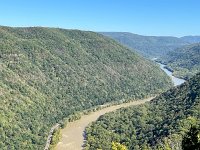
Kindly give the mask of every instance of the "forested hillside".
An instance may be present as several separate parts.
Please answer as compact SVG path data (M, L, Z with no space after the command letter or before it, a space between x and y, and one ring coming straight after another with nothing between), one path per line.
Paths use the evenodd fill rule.
M186 79L191 77L197 73L200 72L200 44L198 43L194 44L193 44L176 49L175 51L169 52L166 56L162 57L161 62L166 63L168 67L174 71L173 73L174 75L182 78L186 78Z
M21 150L24 149L44 149L46 139L50 129L53 125L74 112L90 108L96 105L104 104L105 102L116 101L123 99L136 99L155 94L167 89L171 86L171 81L160 68L120 45L115 41L93 32L86 32L75 30L68 30L52 28L33 27L27 28L22 28L0 27L0 120L0 149L12 150L17 149Z
M159 57L164 55L168 52L173 50L184 45L188 44L189 42L184 41L181 39L175 37L165 36L144 36L126 32L101 32L101 34L105 35L114 39L124 45L135 51L136 51L146 57L151 58Z
M179 38L186 42L193 43L199 43L200 41L200 36L186 36Z
M171 89L158 96L150 102L136 107L123 108L115 112L112 112L102 116L99 119L86 129L86 149L94 150L99 149L111 149L112 143L119 143L125 146L130 150L137 149L135 150L144 149L159 149L168 150L172 149L176 150L182 148L182 143L186 144L185 147L189 147L191 140L188 135L192 135L195 136L196 143L200 144L198 137L200 133L196 132L195 134L190 130L191 125L199 127L200 123L200 74L198 74L185 83L177 87ZM189 129L191 134L188 134ZM183 136L184 138L183 142L182 142ZM199 150L198 148L195 150Z

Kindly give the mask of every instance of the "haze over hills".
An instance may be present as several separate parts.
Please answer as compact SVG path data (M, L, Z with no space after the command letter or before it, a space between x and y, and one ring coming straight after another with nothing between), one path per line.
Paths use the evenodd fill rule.
M153 149L162 149L177 150L182 149L182 140L185 135L192 125L200 126L200 74L197 74L187 82L177 87L175 87L165 92L158 96L149 103L140 106L135 107L123 108L117 111L106 114L100 117L99 119L86 129L86 149L111 149L113 143L119 143L127 147L127 149L133 150L146 149L150 150ZM198 132L191 132L190 135L195 139L192 143L191 137L187 137L188 139L186 143L186 146L190 145L194 148L185 148L185 150L193 149L195 150L199 150L200 142L198 138L200 134L200 127Z
M166 64L167 64L168 68L172 69L174 71L173 73L174 75L182 78L186 78L186 79L191 77L197 73L200 72L200 43L195 43L197 44L193 44L182 47L168 53L165 56L161 57L160 61Z
M200 41L200 36L186 36L179 38L186 42L193 43L199 43Z
M189 42L176 37L164 36L144 36L136 34L125 32L99 32L102 34L112 38L124 45L128 47L142 55L146 57L151 58L160 57L165 55L170 51L172 51L179 47L189 44Z
M92 32L85 32L77 30L69 30L53 28L32 27L28 28L22 28L0 27L0 99L1 103L0 108L0 147L3 149L43 149L49 131L52 126L64 118L77 111L81 111L106 102L116 101L124 99L137 99L153 95L169 88L172 84L169 78L159 67L111 39L99 34Z

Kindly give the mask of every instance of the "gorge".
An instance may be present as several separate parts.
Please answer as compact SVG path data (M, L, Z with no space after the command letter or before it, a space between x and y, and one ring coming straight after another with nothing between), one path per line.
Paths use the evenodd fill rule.
M173 73L173 72L166 68L166 65L162 64L157 62L157 63L164 72L171 78L174 85L175 86L177 86L185 82L185 80L174 76Z
M142 100L134 101L133 101L129 103L124 103L117 105L112 106L104 108L104 109L91 113L87 115L83 115L80 119L73 122L71 122L63 129L61 131L62 136L60 141L57 145L55 149L58 150L66 150L64 149L73 150L79 150L83 148L84 144L84 138L85 128L90 124L95 121L101 116L109 112L112 112L117 110L123 107L124 108L131 106L134 106L142 104L149 101L153 99L153 97L145 99ZM174 86L177 86L185 82L185 80L173 76L173 72L165 68L166 65L156 62L160 67L171 79L174 84Z

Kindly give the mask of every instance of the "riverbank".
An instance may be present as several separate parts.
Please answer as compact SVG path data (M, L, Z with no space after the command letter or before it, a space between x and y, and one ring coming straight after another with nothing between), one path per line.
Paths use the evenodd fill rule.
M173 76L173 71L171 69L167 68L167 66L166 65L156 61L156 62L165 73L170 77L171 77L172 80L174 84L174 86L177 86L185 82L186 80Z
M127 103L123 103L118 105L112 105L92 113L83 115L82 113L81 118L81 119L71 122L67 123L67 126L63 129L61 130L61 134L62 136L60 141L57 145L55 149L57 150L68 149L74 150L78 150L82 149L83 144L84 140L84 131L85 129L89 124L90 123L97 120L99 116L100 116L108 112L114 111L120 108L134 105L138 105L147 102L145 101L150 101L152 98L143 100L137 101L135 101ZM158 62L156 62L165 73L169 76L170 76L175 86L179 85L185 82L185 80L181 79L178 78L173 76L173 72L167 69L165 65Z
M49 133L46 144L44 150L48 150L50 146L53 134L54 130L58 129L60 125L60 124L57 123L56 125L52 127Z
M109 112L114 111L123 107L127 107L137 105L144 104L144 103L153 99L153 97L150 98L136 101L133 101L128 103L124 103L117 105L112 106L104 108L98 111L94 112L91 113L87 115L83 115L80 120L77 120L73 122L69 122L65 128L61 130L61 132L62 136L60 141L57 145L55 149L58 150L81 150L84 143L84 132L86 127L92 122L97 120L99 116Z

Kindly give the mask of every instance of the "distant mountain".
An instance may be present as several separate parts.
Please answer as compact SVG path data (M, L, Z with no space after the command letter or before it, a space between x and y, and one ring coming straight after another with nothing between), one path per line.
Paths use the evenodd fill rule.
M64 118L76 112L91 108L91 107L113 101L118 101L124 99L136 99L156 94L171 87L171 81L167 75L157 66L151 62L130 51L130 50L111 39L93 32L85 32L77 30L69 30L53 28L32 27L28 28L22 28L0 27L0 149L19 150L43 150L45 145L46 139L51 127Z
M187 78L191 77L197 73L200 72L200 43L195 43L197 44L193 44L189 45L179 48L174 51L169 52L168 54L161 58L161 62L165 63L170 68L174 71L173 75L183 78Z
M170 51L171 51L177 48L188 44L188 42L186 42L176 37L164 36L144 36L126 32L101 32L101 34L112 38L124 45L139 53L146 57L150 58L159 57L164 55Z
M86 129L86 149L106 149L110 150L113 143L119 143L127 147L127 149L133 150L146 149L150 150L154 149L173 150L181 150L182 148L181 144L184 136L186 135L191 126L200 126L200 74L197 74L191 79L187 82L177 87L171 89L158 96L149 103L140 106L136 106L127 108L123 108L114 112L108 113L98 118L99 119ZM196 143L200 144L199 140L198 140L200 133L189 133L196 139ZM186 147L190 144L192 145L191 139L187 138L187 142L182 142L187 144ZM196 145L197 149L191 149L195 150L199 150L198 144Z
M186 36L179 38L186 42L193 43L199 43L200 41L200 36Z

